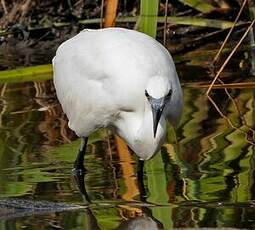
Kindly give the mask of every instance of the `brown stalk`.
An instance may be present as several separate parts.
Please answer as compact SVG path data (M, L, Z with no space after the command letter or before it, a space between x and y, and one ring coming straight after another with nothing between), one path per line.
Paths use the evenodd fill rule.
M240 89L245 88L255 88L255 82L242 82L240 83L230 83L214 84L213 87L215 89L217 89L232 88ZM191 83L187 83L189 84L183 84L187 87L194 88L207 88L211 85L207 84Z
M232 96L228 90L227 88L223 89L225 90L225 92L230 100L231 100L235 108L241 119L243 124L249 128L250 128L247 124L246 120L245 119L241 113L238 105L236 101ZM218 80L221 82L219 83L224 84L224 82L220 79Z
M109 159L109 163L110 167L112 170L114 182L115 188L113 190L113 197L117 198L117 192L119 188L117 179L116 168L113 163L113 156L112 158L113 153L111 143L111 132L108 130L106 130L107 134L107 144Z
M104 27L114 27L115 25L116 16L118 4L118 0L107 0L105 16L104 21Z
M125 194L123 195L122 196L123 199L128 201L132 201L135 196L139 194L139 191L135 182L135 177L133 177L135 173L134 172L134 168L133 168L131 155L127 146L123 140L119 137L116 135L114 135L116 145L118 153L120 160L120 164L123 172L123 176L124 180L127 190Z
M100 17L101 19L100 24L100 28L104 28L103 27L104 16L103 18L104 11L104 0L101 0L101 8Z
M229 9L230 7L228 3L227 3L223 0L216 0L217 4L219 5L221 9Z
M5 15L6 14L8 14L8 11L6 5L5 0L1 0L2 7L3 7Z
M164 18L165 16L164 25L164 29L163 42L164 47L166 45L166 41L167 27L167 21L168 7L168 0L166 0L165 5L165 13Z
M3 98L6 91L7 85L7 83L5 83L2 88L0 92L0 95L3 106L0 112L0 127L2 127L3 123L2 116L3 118L3 115L5 112L7 108L7 103L5 99Z
M240 88L244 88L244 86L246 86L245 88L249 87L250 89L252 84L255 88L255 84L253 83L239 83L225 84L221 79L218 79L218 81L222 84L218 86L224 86L225 87L220 87L225 89L224 90L228 97L232 102L236 111L239 116L241 120L243 125L245 126L254 134L255 132L252 127L248 125L246 121L239 108L238 104L234 98L233 98L228 89L228 88L232 88L231 87L227 87L226 86L226 85L230 85L234 86L242 84L241 85L243 86Z
M60 132L61 136L63 139L65 143L71 143L71 141L68 137L67 128L67 121L65 119L61 118L59 119L60 123Z
M112 151L111 142L110 138L111 134L108 129L107 132L107 148L108 150L107 151L110 156L111 160L112 158Z
M255 134L255 130L250 126L247 124L246 120L242 114L239 107L237 102L236 101L229 92L227 88L223 89L225 90L225 92L230 100L231 100L235 108L235 109L239 115L240 118L242 122L242 124L248 128L251 133L252 131L253 136ZM221 84L225 84L224 83L221 79L217 79L219 80Z
M241 14L244 8L244 7L248 0L244 0L243 4L242 5L234 22L225 39L216 55L213 60L212 64L214 65L218 59L225 45L234 29L236 25L238 20L239 20Z
M0 92L0 97L3 97L6 91L7 85L7 83L4 83L2 88Z
M239 41L237 45L234 48L228 57L223 64L220 69L217 73L209 87L206 93L207 97L208 96L213 86L221 73L232 57L243 41L249 32L250 30L253 26L255 22L255 18L247 29L242 37Z
M137 20L133 28L134 30L138 30L138 28L140 24L141 18L142 17L138 16Z
M20 8L20 4L18 3L14 3L11 10L10 11L7 16L7 21L10 22L15 20L15 16L19 15L18 14L19 8Z
M235 126L229 118L224 114L223 113L219 108L212 98L208 95L207 96L208 98L215 108L222 118L224 118L232 128L239 131L244 134L246 138L245 138L247 142L253 145L255 145L255 141L250 141L248 137L247 132L240 128Z
M23 18L27 13L29 9L30 3L31 5L31 0L27 0L24 2L25 3L21 5L21 18Z

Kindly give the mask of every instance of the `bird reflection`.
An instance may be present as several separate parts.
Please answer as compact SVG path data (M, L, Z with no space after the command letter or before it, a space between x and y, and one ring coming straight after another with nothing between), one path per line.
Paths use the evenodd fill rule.
M162 229L160 226L161 224L154 220L152 216L151 211L148 207L142 207L143 214L140 216L123 221L116 229L117 230L132 230L141 229L154 230L158 230ZM80 193L86 205L89 205L91 202L87 193L85 185L85 177L86 173L81 172L77 174L74 170L73 177L74 181L76 184L76 186ZM144 186L143 177L143 161L139 161L138 164L138 170L137 174L138 182L138 187L140 191L140 197L141 201L146 202L146 191ZM90 221L86 224L88 225L86 229L100 229L97 223L96 217L94 216L93 212L89 206L88 207L86 211L87 216Z
M87 193L85 185L85 179L86 171L79 171L73 170L73 173L72 173L75 184L81 195L85 204L87 205L88 204L91 202ZM144 175L143 171L144 165L144 161L139 160L138 162L137 179L138 187L140 195L140 199L142 202L146 202L147 194L146 195L146 190L144 184Z
M86 228L84 229L89 230L101 230L101 229L98 225L97 220L94 214L93 213L93 212L89 207L86 211L86 215L87 213L86 218L87 216L86 221Z
M161 224L160 224L151 217L150 217L145 214L144 215L126 220L125 220L114 230L139 230L143 229L150 230L163 230L163 228ZM97 220L93 212L89 207L86 211L86 215L87 219L86 224L86 229L91 230L100 230L103 228L100 228L97 222Z
M148 215L143 215L143 216L127 220L128 221L123 221L120 225L116 230L138 230L142 229L151 230L158 230L163 229L159 227L156 221L155 221L150 217L146 216Z
M144 169L143 171L144 165L144 161L140 160L139 159L138 164L137 177L138 187L140 194L140 199L142 202L146 202L146 197L147 197L145 188L144 183L144 179L143 181L144 175Z

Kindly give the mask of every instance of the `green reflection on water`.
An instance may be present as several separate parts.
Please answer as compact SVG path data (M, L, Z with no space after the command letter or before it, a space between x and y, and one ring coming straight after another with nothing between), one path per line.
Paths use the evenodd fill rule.
M131 160L122 164L112 136L107 134L106 130L102 130L91 136L85 161L88 171L85 181L88 194L93 203L90 209L78 211L42 215L39 222L46 230L52 223L67 229L84 229L95 226L91 229L116 229L119 225L130 226L136 221L138 226L146 223L151 225L155 224L159 228L170 229L174 227L226 227L231 226L253 228L255 223L253 203L254 197L254 147L246 139L244 133L230 126L217 112L204 95L202 90L185 88L184 93L185 97L184 112L180 125L176 132L178 143L176 145L172 131L169 132L168 143L162 148L161 153L146 163L145 169L146 173L144 179L148 202L155 206L148 207L141 202L139 195L130 197L126 194L137 194L126 187L129 182L138 189L135 175L136 157L131 155ZM52 86L52 82L43 82L40 86L44 92L38 95L38 87L34 83L12 84L8 85L1 99L0 127L0 197L23 197L29 199L57 201L73 203L82 203L82 199L71 177L71 170L79 144L79 140L75 140L75 136L68 130L60 109L56 105L55 97L50 90ZM231 102L223 102L221 108L233 122L236 127L245 131L249 130L248 126L254 126L254 89L244 89L234 91L240 112L245 119L246 125L236 112L235 107ZM32 229L36 229L36 216L27 216L18 219L0 220L1 229L11 229L16 227L28 226ZM218 90L215 96L216 102L224 101L224 91ZM127 165L133 169L132 173L127 173ZM129 203L133 199L137 204ZM109 142L112 146L109 151ZM131 198L126 200L123 197Z

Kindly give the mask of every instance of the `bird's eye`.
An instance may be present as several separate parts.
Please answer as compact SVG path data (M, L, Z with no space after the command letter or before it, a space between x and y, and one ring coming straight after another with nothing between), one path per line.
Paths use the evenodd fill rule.
M172 90L171 88L166 96L165 95L164 102L166 103L171 99L172 91Z
M172 94L172 89L170 89L167 95L166 96L166 97L170 97Z
M145 95L148 99L150 96L147 91L146 89L145 91Z

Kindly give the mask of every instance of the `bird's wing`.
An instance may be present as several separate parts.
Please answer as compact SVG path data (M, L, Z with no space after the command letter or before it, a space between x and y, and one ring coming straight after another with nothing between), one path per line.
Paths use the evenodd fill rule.
M148 36L131 30L115 29L106 29L104 30L91 30L82 32L71 39L65 42L60 46L54 59L54 81L58 97L61 104L70 121L70 126L79 134L86 131L83 129L91 130L96 127L105 125L110 122L110 115L115 116L118 112L139 110L144 111L144 104L146 100L144 92L148 79L156 75L166 75L170 74L169 81L177 81L176 76L169 72L168 66L170 62L170 69L173 64L172 60L167 51L157 42ZM180 111L175 112L169 108L168 116L172 124L176 122ZM173 99L173 105L179 105L178 99ZM77 128L83 124L84 129Z
M98 69L93 68L90 58L85 60L81 52L74 52L67 48L68 49L63 48L61 52L57 53L53 61L54 71L54 82L58 98L62 106L63 110L66 114L69 120L69 126L80 136L87 136L95 129L105 126L109 123L110 116L113 112L113 107L111 104L111 100L105 86L108 85L109 78L103 76L103 73Z
M84 95L95 92L100 93L105 92L106 95L101 95L101 100L108 96L113 104L126 110L131 110L136 107L141 95L144 96L145 81L151 65L146 63L149 55L144 52L143 46L139 47L139 44L135 37L127 35L121 28L119 34L110 30L105 33L94 31L84 31L61 45L57 52L55 60L57 66L54 70L57 79L61 74L61 80L55 80L56 85L70 85L68 88L83 88ZM66 95L60 95L60 97L66 97ZM76 92L70 92L72 95ZM58 90L62 92L63 90Z

